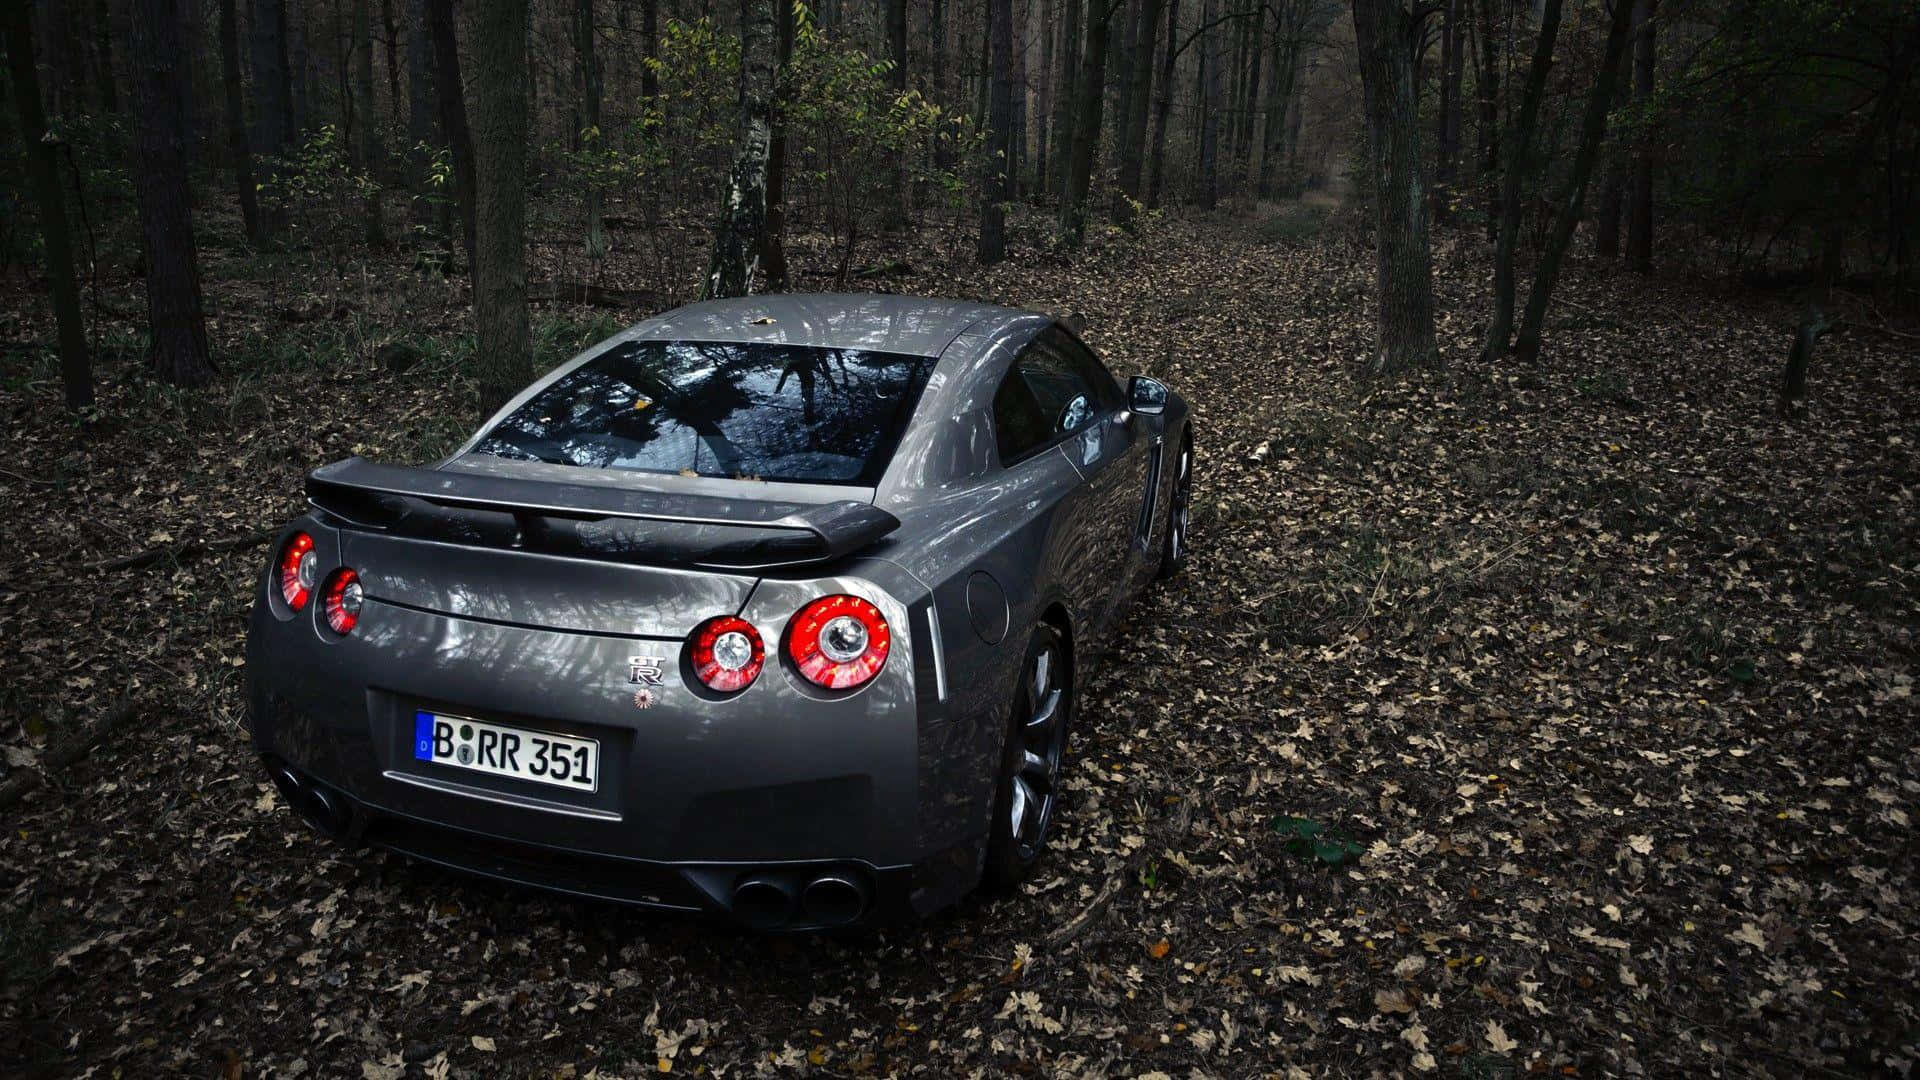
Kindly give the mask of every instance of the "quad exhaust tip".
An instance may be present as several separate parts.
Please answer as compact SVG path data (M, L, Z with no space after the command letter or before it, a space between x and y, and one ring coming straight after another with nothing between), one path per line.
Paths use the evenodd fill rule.
M807 885L801 897L802 912L808 921L826 926L843 926L858 919L867 906L868 890L864 882L856 876L843 874L829 874L817 878Z
M795 905L795 898L791 885L771 876L757 875L746 879L735 888L732 899L732 910L735 916L754 929L761 930L774 929L785 925L790 921Z
M307 780L285 763L269 757L266 764L269 775L287 803L327 836L336 838L345 835L351 824L351 812L343 798L321 784Z

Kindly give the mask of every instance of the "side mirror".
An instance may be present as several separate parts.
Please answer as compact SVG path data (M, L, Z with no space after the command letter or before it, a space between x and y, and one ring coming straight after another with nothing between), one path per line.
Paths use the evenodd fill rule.
M1136 375L1129 380L1129 407L1134 412L1147 415L1158 415L1164 413L1170 392L1165 384L1153 378Z

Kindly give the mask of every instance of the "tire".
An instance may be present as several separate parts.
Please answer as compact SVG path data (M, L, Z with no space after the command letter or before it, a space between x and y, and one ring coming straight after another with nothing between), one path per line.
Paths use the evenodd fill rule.
M1041 857L1057 810L1067 741L1075 708L1071 656L1064 639L1055 627L1042 623L1033 629L1012 704L996 789L982 884L991 891L1008 891L1027 878Z
M1194 454L1190 430L1182 435L1179 454L1175 463L1175 475L1168 503L1167 525L1163 532L1163 541L1158 579L1165 580L1176 576L1185 566L1189 555L1188 538Z

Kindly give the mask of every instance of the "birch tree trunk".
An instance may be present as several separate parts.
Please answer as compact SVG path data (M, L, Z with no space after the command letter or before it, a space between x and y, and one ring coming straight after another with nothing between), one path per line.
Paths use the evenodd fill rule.
M525 0L475 0L472 42L476 67L474 125L475 216L473 286L476 332L476 356L482 408L496 409L532 378L525 270L525 174L529 132L528 73L524 60L528 38L528 5Z
M1430 253L1414 62L1421 22L1397 0L1354 0L1352 11L1364 91L1370 165L1373 173L1376 258L1376 341L1370 371L1378 376L1433 365L1439 358L1435 346Z
M770 123L775 41L774 0L745 0L743 10L739 121L737 140L728 176L709 269L702 288L703 299L749 295L758 265L767 211L767 168L771 137Z

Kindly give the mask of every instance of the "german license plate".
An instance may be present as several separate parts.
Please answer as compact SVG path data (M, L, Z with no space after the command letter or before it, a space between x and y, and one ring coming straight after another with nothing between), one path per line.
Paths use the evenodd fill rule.
M417 760L585 792L597 792L599 748L596 740L506 726L463 717L420 710L416 712L414 755Z

